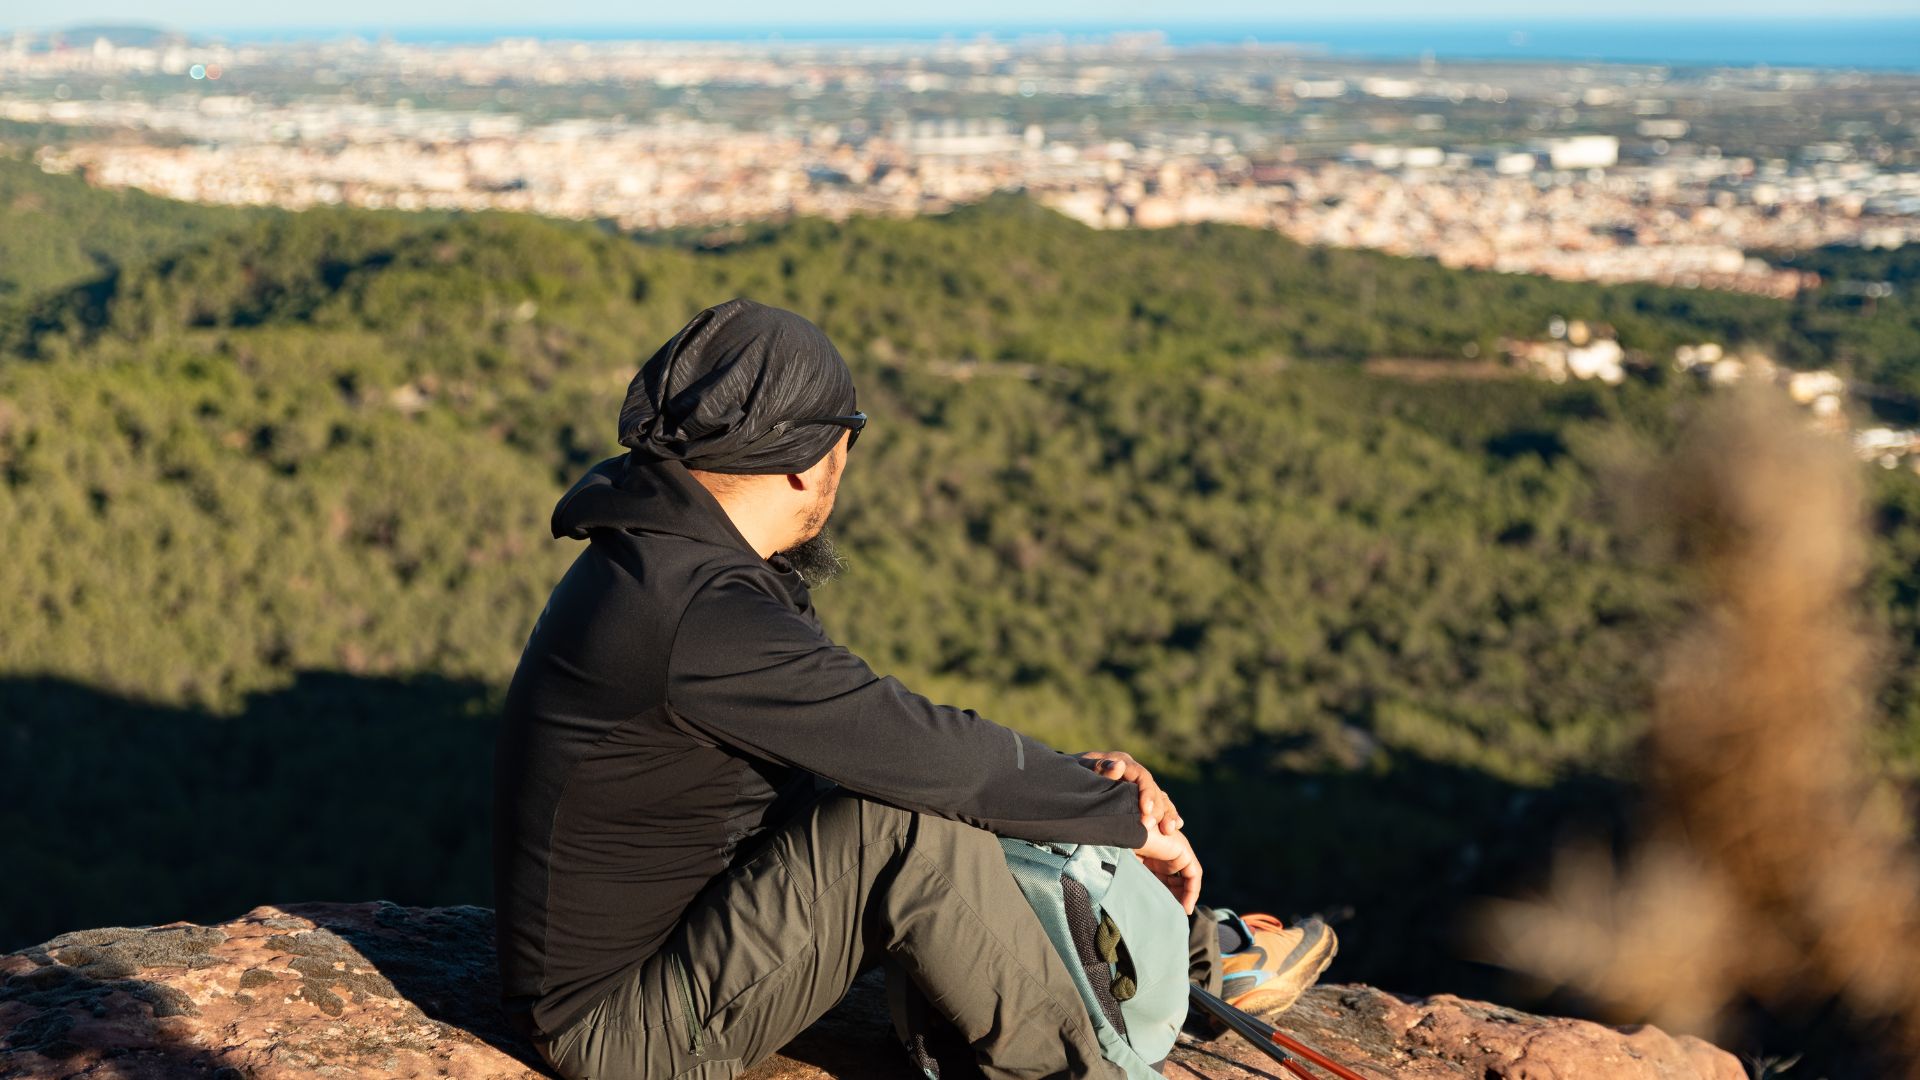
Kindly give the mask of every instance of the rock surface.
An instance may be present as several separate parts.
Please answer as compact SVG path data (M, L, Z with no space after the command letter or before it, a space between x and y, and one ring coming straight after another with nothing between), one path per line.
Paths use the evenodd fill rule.
M496 1010L491 911L472 907L413 909L384 903L269 905L222 925L82 930L0 958L0 1078L88 1076L123 1080L191 1076L236 1080L328 1076L536 1078L545 1074L536 1053L505 1029ZM1362 985L1317 987L1275 1024L1370 1078L1508 1080L1740 1080L1746 1075L1732 1056L1696 1039L1531 1015L1445 995L1410 1002ZM841 1006L752 1074L755 1080L900 1077L910 1073L890 1036L879 984L863 979ZM1170 1077L1289 1079L1286 1073L1234 1035L1206 1043L1184 1037L1165 1073Z

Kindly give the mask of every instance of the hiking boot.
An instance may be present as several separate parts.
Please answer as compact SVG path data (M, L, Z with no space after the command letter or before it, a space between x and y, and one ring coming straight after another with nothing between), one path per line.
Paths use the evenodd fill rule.
M1319 918L1310 918L1290 928L1269 914L1250 914L1243 917L1222 908L1215 912L1220 921L1230 923L1246 944L1222 958L1224 1000L1249 1013L1270 1014L1289 1008L1328 966L1338 950L1335 933Z

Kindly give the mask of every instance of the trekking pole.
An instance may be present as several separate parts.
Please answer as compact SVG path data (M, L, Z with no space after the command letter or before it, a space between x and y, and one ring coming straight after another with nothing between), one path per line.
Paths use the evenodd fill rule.
M1298 1062L1305 1060L1326 1070L1342 1080L1366 1080L1357 1074L1300 1042L1215 996L1196 985L1190 987L1191 998L1206 1012L1265 1051L1286 1069L1304 1080L1318 1080Z
M1265 1037L1264 1026L1252 1017L1229 1006L1197 986L1190 986L1190 994L1203 1010L1251 1042L1276 1060L1284 1069L1305 1080L1318 1080L1294 1056Z

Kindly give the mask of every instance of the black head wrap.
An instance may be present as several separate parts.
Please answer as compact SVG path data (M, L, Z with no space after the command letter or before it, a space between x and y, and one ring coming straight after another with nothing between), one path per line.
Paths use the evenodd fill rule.
M641 461L676 460L690 468L733 474L801 472L822 459L847 429L829 424L801 424L771 435L770 428L782 421L851 414L857 406L852 377L846 362L822 330L796 313L736 298L700 312L649 359L630 384L619 419L619 441Z

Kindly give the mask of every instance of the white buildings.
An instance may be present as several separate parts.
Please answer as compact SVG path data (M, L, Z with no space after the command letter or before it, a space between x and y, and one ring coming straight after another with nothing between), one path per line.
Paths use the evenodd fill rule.
M1549 161L1553 169L1569 171L1611 167L1617 164L1619 155L1619 138L1607 135L1580 135L1548 141L1547 148Z
M1565 354L1565 364L1568 374L1579 379L1597 379L1609 385L1619 385L1626 378L1623 363L1626 354L1618 342L1612 339L1595 339L1586 345L1568 348Z
M1829 397L1838 399L1846 393L1846 384L1837 373L1825 370L1794 371L1787 377L1787 388L1790 396L1796 403L1806 406L1812 406L1821 399Z

